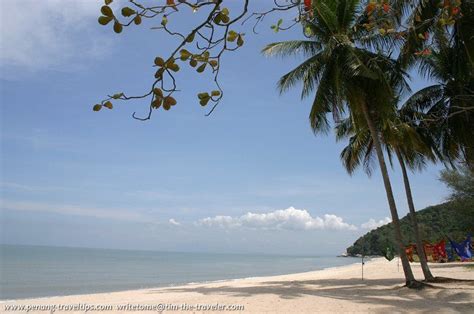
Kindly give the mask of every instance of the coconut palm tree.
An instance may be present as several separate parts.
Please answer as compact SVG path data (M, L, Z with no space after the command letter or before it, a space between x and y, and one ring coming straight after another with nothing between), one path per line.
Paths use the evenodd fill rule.
M443 47L440 51L433 51L431 56L424 58L421 69L427 74L430 79L438 81L437 83L424 88L413 95L407 102L405 106L406 116L411 115L411 120L430 135L431 139L437 145L441 158L451 162L461 159L473 166L474 164L474 79L472 74L466 73L469 68L469 63L459 64L458 59L460 53L457 47Z
M409 22L411 26L406 35L407 39L402 47L399 61L406 69L418 65L420 73L436 83L418 91L407 102L405 106L406 116L412 114L412 121L431 135L432 141L437 144L441 158L450 162L461 160L474 167L474 40L474 1L449 1L440 6L433 2L420 0L418 6ZM422 31L428 32L430 36L419 36ZM431 41L425 39L431 37Z
M420 234L416 214L410 183L407 171L407 166L412 170L421 170L425 165L427 160L435 161L435 155L432 148L423 140L423 136L417 133L415 128L407 123L400 119L400 115L404 111L399 111L398 116L391 120L387 121L380 127L382 135L381 137L383 144L391 163L393 153L398 160L402 171L403 179L412 226L415 237L416 245L421 267L426 281L431 282L436 281L430 270L428 264ZM366 127L357 129L353 125L352 121L350 117L336 125L336 134L338 141L349 137L349 144L341 151L341 159L348 173L352 174L358 166L363 165L365 172L370 176L372 172L374 152L374 145L369 131Z
M336 122L345 114L350 113L356 127L367 126L371 136L381 172L394 228L396 242L401 259L407 287L419 287L420 283L415 280L405 252L398 214L381 142L377 119L392 114L396 109L392 104L398 90L394 90L391 80L397 76L398 88L403 88L403 73L396 62L380 51L371 50L374 44L369 42L366 28L360 26L361 19L362 3L358 0L320 0L313 2L314 13L304 26L308 40L280 42L268 45L263 51L266 55L288 56L302 54L308 58L279 80L279 91L284 92L298 83L302 83L302 98L306 97L315 92L314 98L309 117L311 126L315 133L328 131L330 127L328 116L330 112ZM387 73L393 73L389 79Z

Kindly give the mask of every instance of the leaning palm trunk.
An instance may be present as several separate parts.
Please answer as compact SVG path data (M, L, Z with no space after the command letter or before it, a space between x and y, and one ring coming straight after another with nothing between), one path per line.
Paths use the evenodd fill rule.
M427 259L424 250L418 226L414 204L409 180L404 160L398 148L396 148L395 151L401 167L402 171L407 200L413 229L415 235L416 245L421 267L426 281L434 281L435 279L431 272L427 263Z
M377 131L371 118L367 104L363 103L362 105L362 109L367 125L369 128L376 152L381 172L383 179L392 218L392 224L394 228L395 238L401 260L406 282L406 286L412 288L419 287L418 283L415 279L408 260L402 238L400 227L400 223L395 201L383 152L378 132Z

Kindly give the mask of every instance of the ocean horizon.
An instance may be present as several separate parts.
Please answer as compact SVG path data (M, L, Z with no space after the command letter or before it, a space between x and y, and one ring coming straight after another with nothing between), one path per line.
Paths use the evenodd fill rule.
M5 300L111 292L181 285L190 283L207 282L243 278L279 275L311 271L352 264L361 261L357 258L329 256L331 255L309 256L279 255L267 254L175 252L113 249L42 246L1 244L0 249L1 260L0 271L0 299Z

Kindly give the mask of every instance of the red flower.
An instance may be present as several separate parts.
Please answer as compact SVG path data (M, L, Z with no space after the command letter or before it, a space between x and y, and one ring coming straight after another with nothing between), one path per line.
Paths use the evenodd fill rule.
M427 48L423 50L421 54L424 56L428 56L431 55L432 51L431 53L431 49Z
M366 8L366 10L368 14L372 13L372 10L373 12L376 6L376 4L374 3L369 3Z
M415 52L414 55L419 56L430 56L432 53L431 49L427 48L423 49L425 50Z
M385 13L388 13L390 10L390 4L385 3L384 5L383 3L383 9Z

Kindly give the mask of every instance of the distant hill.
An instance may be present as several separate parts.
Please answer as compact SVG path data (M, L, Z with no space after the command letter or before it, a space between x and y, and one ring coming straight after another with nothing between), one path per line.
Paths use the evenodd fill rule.
M453 201L434 206L431 206L417 212L417 216L422 240L430 242L436 242L442 239L447 239L448 236L456 241L464 240L467 233L474 233L474 201L459 202ZM390 223L369 232L357 240L351 247L347 248L347 254L350 255L362 254L367 255L382 255L388 246L396 248L393 237L393 228L391 223ZM414 235L412 231L410 217L407 215L401 219L401 228L406 244L415 243Z

